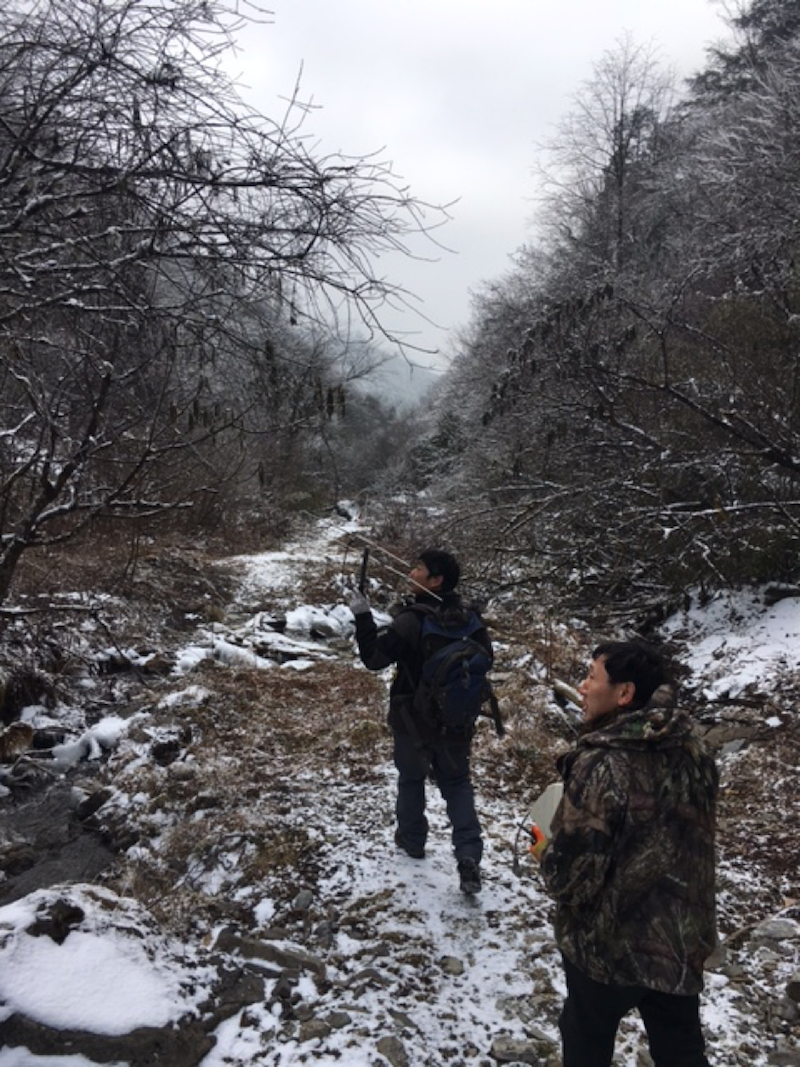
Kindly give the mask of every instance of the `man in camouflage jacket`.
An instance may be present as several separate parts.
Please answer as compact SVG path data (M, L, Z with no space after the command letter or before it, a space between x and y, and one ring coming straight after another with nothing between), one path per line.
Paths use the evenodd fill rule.
M611 1064L618 1021L635 1007L643 1019L655 1067L708 1067L699 1018L699 994L703 985L703 963L716 944L714 885L714 838L717 773L713 761L693 733L687 715L674 707L662 659L644 642L610 642L595 649L588 674L581 686L585 724L575 749L558 761L565 792L553 820L550 839L541 855L541 870L547 890L556 901L555 932L563 956L568 993L560 1019L564 1067L606 1067Z

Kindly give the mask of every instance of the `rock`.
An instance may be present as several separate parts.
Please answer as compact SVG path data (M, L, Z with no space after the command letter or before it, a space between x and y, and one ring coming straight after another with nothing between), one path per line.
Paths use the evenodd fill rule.
M321 1019L313 1019L302 1023L299 1032L299 1042L305 1042L328 1037L332 1031L331 1026L325 1021Z
M789 583L773 582L767 585L764 590L764 602L770 607L785 598L791 598L800 596L800 587Z
M500 1063L518 1063L534 1065L536 1067L541 1063L542 1058L554 1054L555 1046L553 1042L538 1040L525 1040L508 1037L499 1037L492 1043L491 1056Z
M378 988L389 984L389 980L376 967L366 967L348 978L345 984L350 990L357 990L357 996L367 988Z
M721 970L728 963L728 948L724 941L719 941L710 955L705 961L704 968L709 971Z
M217 965L219 977L211 999L201 1006L201 1010L209 1019L208 1030L213 1029L220 1023L253 1004L262 1004L265 999L265 981L263 976L239 969L232 970L220 961Z
M36 921L29 926L26 932L32 936L48 936L57 944L62 945L73 929L79 926L85 918L85 913L81 907L67 900L55 900L47 911L41 911L37 913Z
M410 1061L406 1050L401 1041L395 1036L387 1036L379 1039L376 1046L377 1051L388 1060L392 1067L409 1067Z
M768 1064L772 1067L800 1067L800 1051L792 1050L779 1050L771 1053L768 1057Z
M285 940L291 938L291 932L288 927L280 926L270 926L261 931L261 937L265 940Z
M800 973L796 973L787 983L786 990L786 995L792 1000L797 1003L800 1003Z
M780 941L792 939L800 939L800 924L790 919L778 918L780 919L770 919L758 924L753 933L753 939L764 939Z
M451 956L442 957L441 964L442 968L446 974L456 976L463 975L465 968L463 961Z
M275 964L282 970L300 970L311 971L323 979L325 975L325 966L322 960L294 946L280 946L251 937L241 937L229 927L222 930L216 940L215 948L219 951L241 955L248 959L261 960Z
M416 1025L411 1017L407 1013L394 1009L390 1009L389 1014L398 1024L402 1028L417 1029Z
M335 930L335 924L330 920L326 919L319 922L314 930L314 937L318 946L323 950L330 949L334 942Z
M277 980L274 984L269 999L269 1003L281 1006L289 1005L293 997L299 976L299 972L292 972L285 970L279 974Z
M793 1025L797 1022L800 1017L800 1009L796 1003L788 997L784 997L777 1000L773 1005L773 1011L776 1017L781 1019Z
M335 1011L328 1016L327 1020L332 1029L341 1029L351 1024L352 1022L352 1018L349 1013L342 1011Z
M109 787L103 787L87 792L82 789L74 788L72 792L72 800L76 815L81 821L85 821L98 812L101 807L115 795L115 791Z
M16 1013L0 1023L0 1047L21 1047L36 1056L82 1056L91 1061L100 1063L119 1062L131 1067L196 1067L214 1046L216 1040L207 1033L202 1023L194 1018L185 1018L172 1025L161 1028L144 1027L122 1036L100 1035L84 1031L56 1030Z
M740 751L746 746L745 740L738 738L734 740L726 742L721 745L719 750L720 758L723 759Z
M176 738L167 738L162 740L158 740L153 743L151 747L151 755L155 762L161 766L167 766L175 762L179 757L182 751L182 747L180 741Z
M292 906L295 910L303 912L308 911L313 901L313 892L309 889L303 889L297 894L292 903Z

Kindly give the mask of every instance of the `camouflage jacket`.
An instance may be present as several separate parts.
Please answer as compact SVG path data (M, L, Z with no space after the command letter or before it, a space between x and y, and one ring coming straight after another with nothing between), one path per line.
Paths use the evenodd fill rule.
M541 870L547 890L556 902L555 929L558 945L567 958L592 979L604 984L641 986L675 994L696 994L703 986L703 964L716 943L714 884L715 861L714 850L715 806L718 778L714 762L692 732L687 715L675 709L652 704L645 709L609 716L587 728L574 749L558 761L565 794L554 816L550 840L542 856Z

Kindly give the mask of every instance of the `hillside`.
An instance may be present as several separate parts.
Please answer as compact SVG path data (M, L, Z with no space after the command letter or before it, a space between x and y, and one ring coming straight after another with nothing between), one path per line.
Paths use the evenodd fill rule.
M557 1020L563 989L547 899L522 844L518 874L513 849L526 808L553 776L553 759L573 738L577 713L554 698L552 679L575 682L597 635L519 603L490 604L498 657L497 686L509 730L501 741L483 724L475 755L475 780L487 841L484 890L474 901L459 894L443 806L432 790L432 835L424 862L399 854L392 843L394 778L384 720L386 677L366 673L354 658L350 612L343 604L356 566L343 547L356 525L322 521L276 552L217 561L196 553L155 553L142 560L126 598L66 588L54 622L18 612L5 615L2 636L6 707L16 695L23 723L5 729L0 798L4 820L0 841L0 1067L87 1067L102 1063L146 1067L292 1067L300 1065L487 1067L496 1063L558 1065ZM683 693L717 752L723 781L719 841L721 950L710 963L703 1013L714 1065L800 1065L800 888L796 866L800 601L795 597L767 607L756 595L737 594L668 620L663 631L690 670ZM616 1061L626 1067L647 1065L638 1022L630 1018L621 1031Z

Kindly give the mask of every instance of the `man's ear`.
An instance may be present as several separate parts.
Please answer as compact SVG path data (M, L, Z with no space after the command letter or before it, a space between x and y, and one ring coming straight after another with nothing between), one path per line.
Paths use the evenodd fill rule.
M429 576L429 587L430 591L436 592L440 591L442 585L444 580L444 575L439 575L437 576Z
M621 683L618 695L618 707L626 707L632 702L635 696L636 690L635 684L629 681L627 682Z

